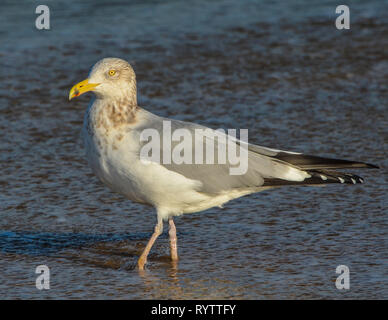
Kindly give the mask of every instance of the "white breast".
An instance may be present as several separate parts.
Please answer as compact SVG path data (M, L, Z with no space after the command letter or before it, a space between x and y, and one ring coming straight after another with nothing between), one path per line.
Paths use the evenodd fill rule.
M128 129L124 126L116 127L110 126L108 119L103 120L102 107L98 102L94 102L88 109L85 115L82 133L85 146L87 159L93 171L101 181L114 191L119 193L136 202L148 202L146 198L138 189L134 177L133 164L136 160L136 149L128 143Z

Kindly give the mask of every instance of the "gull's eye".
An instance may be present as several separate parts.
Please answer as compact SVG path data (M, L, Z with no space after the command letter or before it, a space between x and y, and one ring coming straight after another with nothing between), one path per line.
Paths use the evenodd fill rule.
M116 70L112 69L111 70L110 69L108 73L110 76L114 76L116 74Z

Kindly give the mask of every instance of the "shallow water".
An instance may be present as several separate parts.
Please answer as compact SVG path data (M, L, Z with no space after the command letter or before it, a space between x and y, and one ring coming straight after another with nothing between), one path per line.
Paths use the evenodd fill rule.
M388 36L387 1L351 1L351 30L338 32L334 26L336 2L332 1L225 1L138 1L128 5L117 1L109 5L101 1L68 1L64 4L51 3L51 31L37 31L34 27L34 5L3 1L0 6L3 15L0 21L0 189L0 298L18 298L199 299L388 298L387 281L387 124ZM66 99L72 85L85 78L91 65L105 56L118 56L131 62L137 74L140 105L157 114L200 123L216 128L249 128L249 142L272 147L376 163L381 169L357 172L366 179L365 185L349 186L338 185L321 188L286 188L261 193L232 201L223 209L215 208L204 212L176 218L180 259L177 267L170 263L166 231L158 240L151 252L147 272L139 273L134 267L137 259L153 230L156 218L151 208L135 204L111 192L94 177L86 163L80 137L83 114L91 95L86 95L70 103ZM51 273L51 289L40 291L35 288L35 267L41 264L48 265ZM350 290L340 291L335 288L336 266L346 264L350 270Z

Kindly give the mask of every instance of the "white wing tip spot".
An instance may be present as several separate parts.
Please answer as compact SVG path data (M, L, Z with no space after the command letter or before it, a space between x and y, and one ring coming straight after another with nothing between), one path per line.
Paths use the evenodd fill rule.
M342 178L338 177L339 181L342 183L344 183L346 181Z
M356 180L352 178L351 179L352 183L355 184L356 184Z
M327 180L327 177L323 175L320 175L321 179L323 180Z

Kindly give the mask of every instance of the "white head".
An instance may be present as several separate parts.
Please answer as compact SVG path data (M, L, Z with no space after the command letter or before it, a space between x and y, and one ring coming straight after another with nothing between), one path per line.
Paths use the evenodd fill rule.
M75 85L71 90L69 96L69 100L82 94L89 91L93 91L96 95L98 99L106 99L112 101L126 101L132 104L136 104L136 77L133 69L129 63L124 60L117 58L104 58L96 63L92 68L87 79Z

